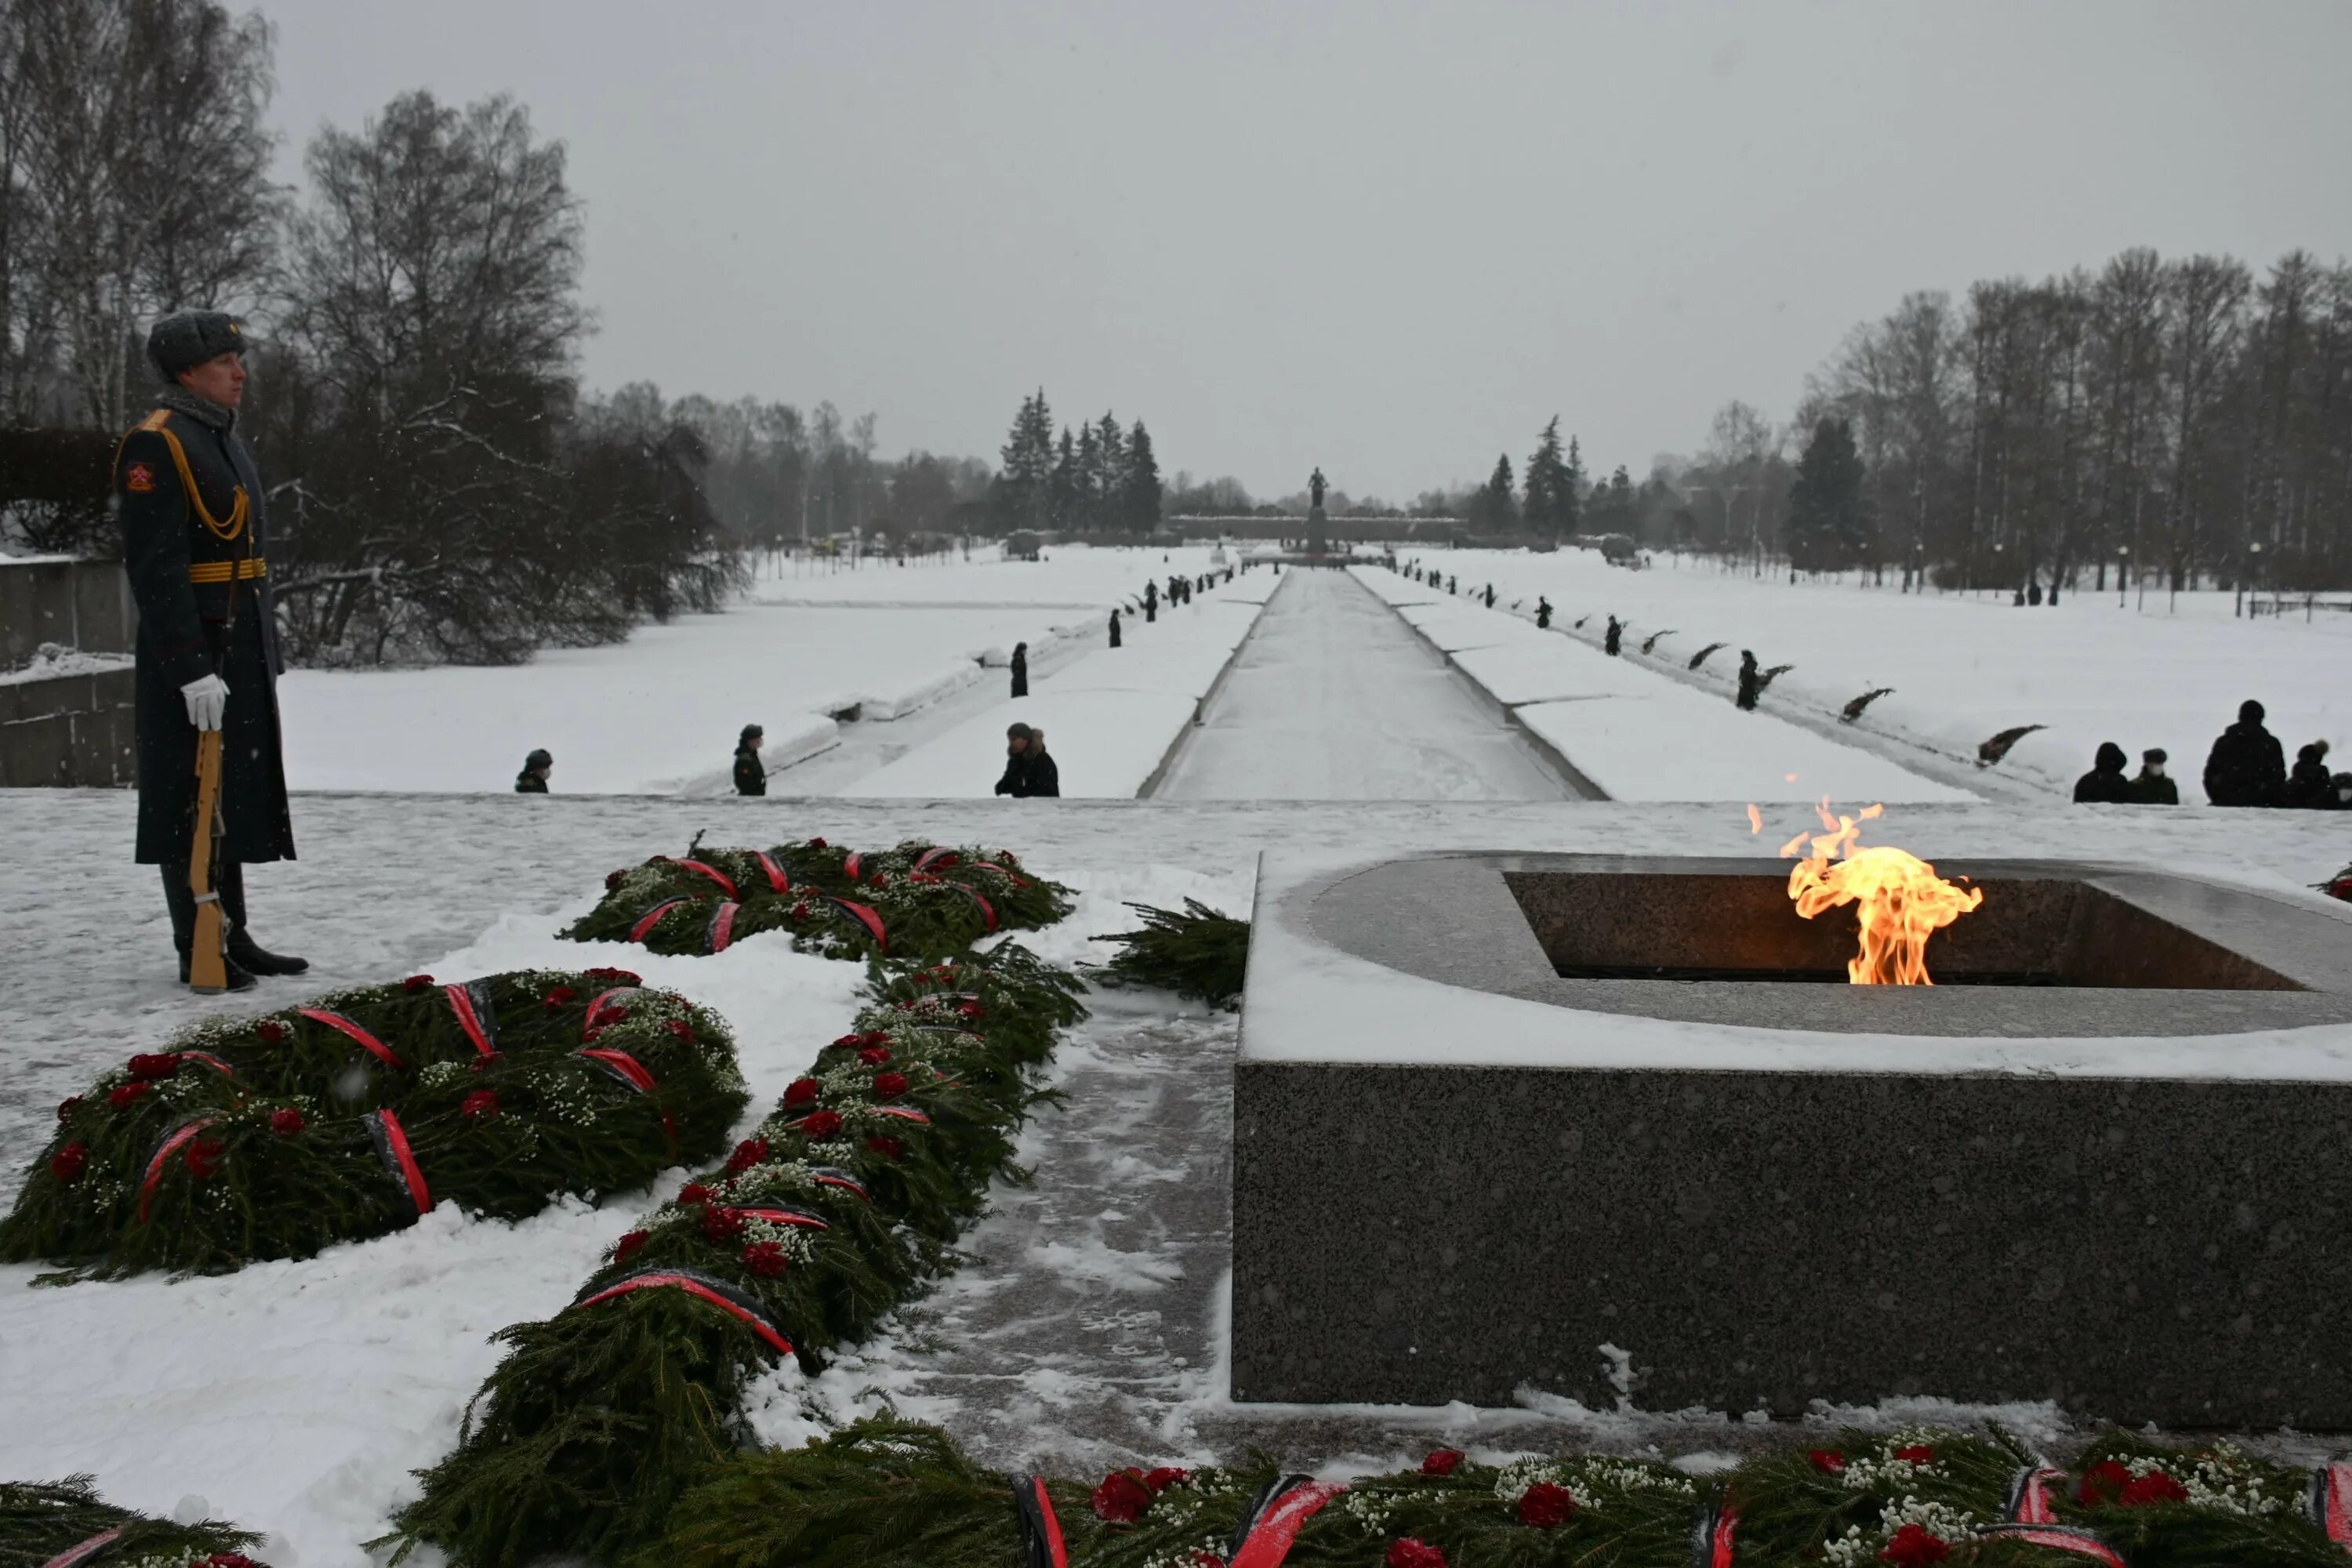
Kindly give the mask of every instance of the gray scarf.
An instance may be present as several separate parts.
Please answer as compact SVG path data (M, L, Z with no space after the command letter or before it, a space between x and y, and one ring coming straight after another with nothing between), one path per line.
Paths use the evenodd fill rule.
M184 415L217 431L226 433L233 430L236 416L236 410L198 395L176 384L160 390L154 396L154 404Z

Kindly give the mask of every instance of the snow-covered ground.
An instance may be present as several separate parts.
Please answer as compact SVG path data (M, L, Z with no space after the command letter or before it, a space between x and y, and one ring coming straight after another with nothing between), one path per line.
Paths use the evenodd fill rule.
M333 986L424 970L449 978L507 967L620 959L727 1015L761 1105L839 1028L859 971L790 952L772 936L750 939L715 959L666 959L556 942L551 932L591 900L605 870L690 840L760 843L810 835L878 846L912 834L1008 845L1082 893L1077 911L1034 943L1060 962L1105 953L1089 936L1127 927L1129 899L1170 904L1187 895L1245 911L1261 847L1462 847L1696 854L1755 854L1802 826L1803 813L1774 809L1759 839L1738 805L1357 802L1339 811L1318 805L306 795L294 804L310 858L249 876L257 931L319 962L304 981L269 983L257 999L198 999L173 985L153 870L126 863L134 801L123 792L0 791L0 938L14 961L0 1006L0 1202L48 1136L50 1107L101 1068L203 1014L286 1004ZM781 1373L761 1424L780 1438L886 1398L945 1423L991 1463L1082 1468L1145 1457L1226 1455L1258 1442L1310 1468L1392 1468L1440 1440L1493 1456L1575 1441L1693 1456L1787 1439L1731 1412L1596 1411L1538 1389L1507 1410L1271 1407L1234 1405L1221 1370L1232 1023L1150 993L1102 997L1053 1068L1069 1103L1033 1121L1021 1143L1035 1185L1000 1192L961 1269L810 1388ZM284 1568L346 1563L455 1436L462 1407L497 1356L484 1336L505 1322L555 1310L646 1199L639 1194L503 1226L438 1211L415 1231L216 1279L31 1287L35 1268L0 1268L0 1477L90 1470L116 1500L167 1513L187 1495L276 1534L268 1555ZM2314 813L2069 808L2032 814L1984 804L1895 808L1877 837L1936 856L2056 854L2146 862L2239 880L2291 899L2344 859L2339 819ZM2054 1410L2034 1405L2001 1414L2043 1441L2063 1433ZM1866 1415L1951 1414L1913 1400Z
M2145 609L2118 607L2114 592L2071 594L2057 606L2013 607L2006 595L1909 595L1847 581L1791 584L1659 553L1651 570L1612 569L1591 551L1528 552L1401 550L1401 564L1418 561L1458 580L1463 605L1491 580L1502 610L1532 618L1538 593L1555 605L1554 630L1597 646L1611 613L1628 622L1625 656L1713 692L1730 692L1741 647L1753 648L1762 665L1793 664L1765 693L1763 710L1968 787L2031 797L2069 791L2103 740L2122 745L2137 766L2143 749L2164 747L2185 799L2202 799L2199 778L2207 749L2248 697L2263 701L2290 762L2303 742L2328 739L2340 769L2352 758L2352 614L2231 620L2229 594L2184 595L2169 614L2167 595L2151 590ZM1977 744L2000 731L2042 723L1991 770L1974 769ZM1839 710L1853 697L1889 687L1852 727L1838 723ZM1730 645L1692 673L1687 659L1714 641ZM1643 641L1663 631L1653 656L1641 655Z
M472 791L506 787L534 747L552 752L557 793L709 793L726 789L736 734L749 721L764 725L772 774L847 740L828 715L858 706L857 726L900 721L984 679L1024 640L1035 663L1064 637L1098 637L1110 607L1140 594L1147 580L1209 572L1213 550L1096 550L1057 547L1042 563L1003 562L992 546L981 559L920 565L805 566L755 579L750 595L726 612L641 627L623 645L543 651L528 665L392 670L291 670L279 684L289 785L295 789ZM1139 646L1151 640L1136 616ZM880 765L871 755L854 773Z

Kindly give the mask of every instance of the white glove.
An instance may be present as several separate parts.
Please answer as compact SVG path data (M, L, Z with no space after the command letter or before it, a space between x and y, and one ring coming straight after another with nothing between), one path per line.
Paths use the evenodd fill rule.
M209 674L181 687L191 724L200 731L217 731L221 729L229 689L220 677Z

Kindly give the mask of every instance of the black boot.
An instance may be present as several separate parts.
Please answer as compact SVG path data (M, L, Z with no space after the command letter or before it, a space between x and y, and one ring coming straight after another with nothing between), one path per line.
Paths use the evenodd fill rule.
M196 901L188 883L185 867L165 864L161 868L165 898L173 927L174 943L178 957L178 978L184 985L189 981L196 914ZM253 988L257 983L254 974L236 959L232 942L232 955L224 961L228 991L242 991Z
M232 963L257 976L276 976L301 974L310 967L305 958L271 953L253 941L247 927L241 863L227 861L221 864L216 882L228 928L227 952Z

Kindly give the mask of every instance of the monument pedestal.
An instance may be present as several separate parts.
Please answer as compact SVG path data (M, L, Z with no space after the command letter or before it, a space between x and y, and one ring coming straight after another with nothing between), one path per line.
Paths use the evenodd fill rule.
M1324 507L1318 503L1311 506L1308 517L1308 532L1306 552L1311 555L1320 555L1329 553L1327 534L1327 520Z

